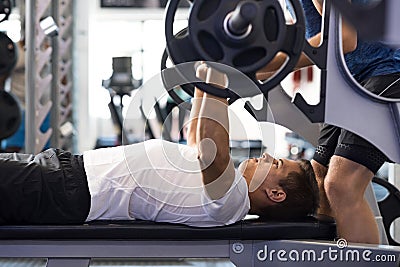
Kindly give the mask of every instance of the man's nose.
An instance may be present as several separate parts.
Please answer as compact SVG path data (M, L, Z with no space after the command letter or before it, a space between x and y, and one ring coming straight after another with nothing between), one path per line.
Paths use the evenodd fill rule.
M275 163L279 162L278 161L270 155L267 153L263 153L262 155L262 159L263 159L268 162Z

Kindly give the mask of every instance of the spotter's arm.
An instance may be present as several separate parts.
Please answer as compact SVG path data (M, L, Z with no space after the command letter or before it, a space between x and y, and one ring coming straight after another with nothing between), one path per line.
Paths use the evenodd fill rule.
M357 33L355 29L348 23L342 18L342 45L344 54L354 51L357 47ZM261 80L265 80L272 76L286 61L286 55L283 53L278 53L273 60L264 67L259 70L257 74L257 79ZM310 66L314 64L304 53L302 53L294 70L300 69L304 67ZM314 47L319 47L322 41L321 35L322 36L321 32L308 39L309 44ZM322 14L323 0L312 0L315 7L321 16Z

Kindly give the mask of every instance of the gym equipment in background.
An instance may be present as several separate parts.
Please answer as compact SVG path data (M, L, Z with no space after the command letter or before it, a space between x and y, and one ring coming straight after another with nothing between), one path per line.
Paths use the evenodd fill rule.
M5 82L12 70L15 66L17 61L17 49L15 44L4 32L0 32L0 99L0 141L12 135L18 128L21 122L21 111L19 103L16 97L11 93L5 90Z
M0 33L0 49L1 53L0 62L0 76L7 75L9 75L11 71L15 66L18 57L17 48L15 44L5 33L1 32Z
M111 98L108 106L110 110L112 120L117 130L117 139L115 145L122 145L122 137L129 137L126 133L124 135L123 118L122 112L123 108L123 96L130 96L132 91L140 87L142 83L142 80L137 80L133 78L132 73L132 57L112 57L112 64L113 72L110 78L102 81L102 86L109 91L110 97ZM96 147L105 147L101 144L101 140L97 140ZM115 103L119 100L118 104Z
M1 1L0 2L0 22L2 22L8 19L8 18L11 13L11 1L7 0L3 0Z
M20 125L21 121L21 111L20 106L17 99L10 93L0 89L0 140L7 138L15 133Z

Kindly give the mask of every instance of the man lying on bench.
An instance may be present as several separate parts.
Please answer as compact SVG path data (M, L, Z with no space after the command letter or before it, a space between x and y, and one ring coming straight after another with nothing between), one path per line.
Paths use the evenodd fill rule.
M132 220L137 219L184 224L192 226L205 227L228 225L240 220L247 214L256 214L266 218L285 219L313 214L318 205L318 188L310 162L304 160L294 161L283 159L275 159L268 154L242 162L236 171L229 153L229 126L227 101L196 89L188 130L188 145L175 144L161 140L150 140L137 144L87 151L80 155L74 155L58 149L49 149L37 155L17 154L0 154L0 224L80 224L86 221L101 220ZM197 70L197 76L224 91L226 82L226 76L202 64Z

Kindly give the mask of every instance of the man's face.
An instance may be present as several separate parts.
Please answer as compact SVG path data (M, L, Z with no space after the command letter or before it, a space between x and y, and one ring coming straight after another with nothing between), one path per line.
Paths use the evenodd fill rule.
M262 157L258 158L251 158L244 161L240 164L238 169L246 180L249 187L249 192L253 192L262 184L263 184L268 174L271 169L279 167L280 162L272 157L270 154L264 153Z
M283 192L282 188L279 185L279 181L286 178L290 172L294 171L297 172L301 172L301 170L298 162L286 159L276 159L265 152L261 158L252 158L245 161L240 164L238 169L246 180L248 185L250 198L253 204L263 206L285 200L286 195L282 196L283 198L275 197L279 192Z
M270 154L264 153L262 157L258 158L251 158L242 162L239 166L239 170L248 182L253 186L257 187L266 181L271 182L279 182L280 179L287 177L288 174L293 171L300 172L301 170L298 162L296 161L285 159L275 159ZM251 187L249 191L254 191Z

